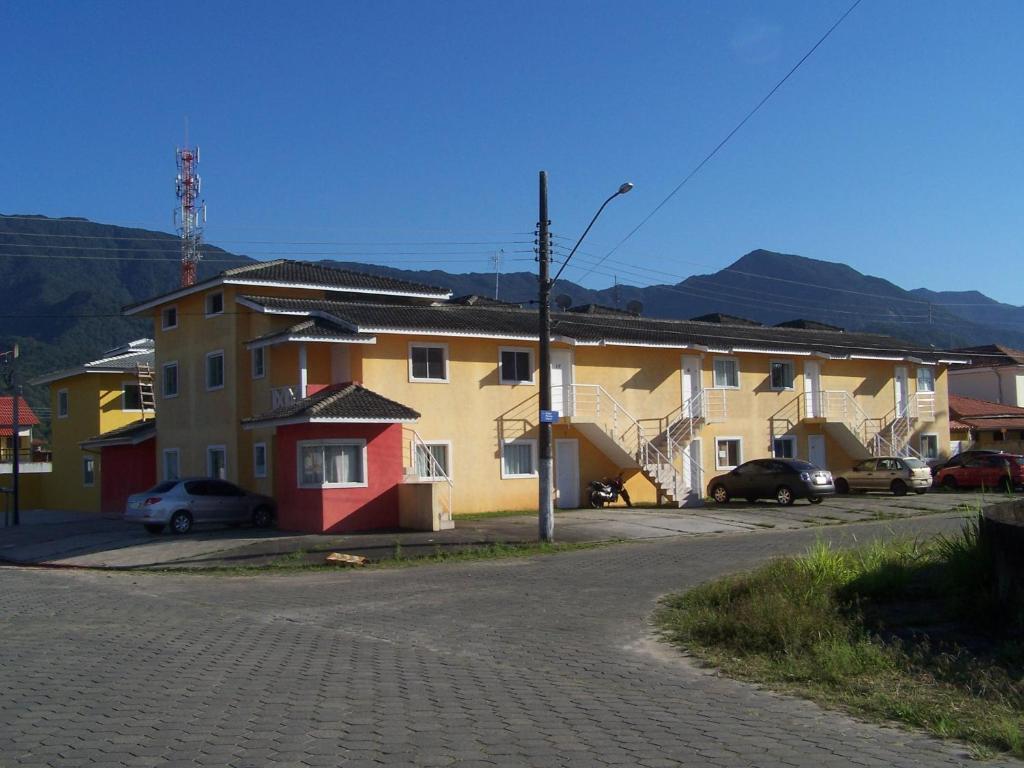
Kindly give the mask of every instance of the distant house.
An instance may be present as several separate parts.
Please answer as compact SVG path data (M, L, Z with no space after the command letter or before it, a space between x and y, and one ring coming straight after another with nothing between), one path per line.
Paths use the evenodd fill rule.
M0 401L0 464L6 464L12 462L16 442L19 452L19 461L24 462L32 462L33 427L40 425L40 420L24 398L19 398L18 437L17 442L13 435L13 410L14 400L13 396L1 396Z
M959 442L961 450L972 448L999 450L1018 453L1024 450L1024 407L1020 407L958 395L950 394L949 399L951 440Z
M1024 407L1024 351L1012 349L998 344L992 344L963 348L955 351L971 359L969 364L951 366L948 373L950 394L1018 407Z
M105 352L100 358L38 377L31 384L49 385L52 414L51 431L53 471L45 489L44 503L49 508L73 511L118 511L104 508L102 444L96 441L106 434L137 422L151 420L156 417L150 388L155 345L151 339L139 339ZM133 482L138 492L147 489L152 472ZM131 481L118 469L118 478L111 477L112 482ZM142 452L153 449L140 443L136 450ZM152 445L155 432L151 429L149 440ZM110 490L107 495L112 499L116 493Z

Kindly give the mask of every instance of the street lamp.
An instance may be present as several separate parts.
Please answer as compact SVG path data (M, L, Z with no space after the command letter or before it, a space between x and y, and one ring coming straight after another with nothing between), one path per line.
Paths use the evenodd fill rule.
M539 505L538 514L539 536L542 541L548 542L553 541L554 524L553 511L553 476L552 425L554 418L551 406L550 339L550 294L553 286L604 209L611 200L630 191L634 185L629 182L623 183L618 190L603 202L561 266L554 279L549 279L550 247L546 171L541 171L539 175L539 251L539 394L540 424L538 477L539 483Z

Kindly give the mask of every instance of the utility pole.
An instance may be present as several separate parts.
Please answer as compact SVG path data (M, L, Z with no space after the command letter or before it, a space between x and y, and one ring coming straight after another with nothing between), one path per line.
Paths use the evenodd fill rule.
M539 285L539 398L540 420L538 481L539 479L539 502L538 517L539 537L542 542L553 542L554 519L553 514L553 467L551 409L550 330L550 300L551 282L549 278L550 244L548 209L547 176L546 171L539 171L539 212L538 235Z
M499 281L502 261L504 253L503 247L494 253L491 258L494 265L495 273L495 287L494 298L497 302L499 294Z
M12 523L16 526L20 524L19 490L20 460L19 454L20 408L21 388L17 379L16 361L19 355L19 347L16 343L11 351L0 354L0 359L8 370L9 387L12 393L12 487L13 514Z

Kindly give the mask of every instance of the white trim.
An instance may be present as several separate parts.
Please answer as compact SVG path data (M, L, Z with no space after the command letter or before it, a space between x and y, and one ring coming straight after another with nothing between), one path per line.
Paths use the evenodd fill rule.
M520 385L534 385L536 378L534 373L535 369L535 364L534 349L527 347L498 346L498 363L499 383L503 385L513 386ZM502 377L502 356L504 352L521 353L526 353L528 356L528 366L530 377L528 380L507 380Z
M502 479L534 479L538 477L538 443L537 439L531 438L517 438L509 440L503 440L501 444L500 459L500 470ZM528 474L509 474L505 472L505 465L504 461L505 451L505 446L511 444L529 444L531 452L531 460L533 472Z
M160 384L161 398L165 400L173 399L179 396L181 383L180 376L180 367L177 360L164 362L161 366L161 380ZM167 380L166 369L173 366L175 369L175 392L169 395L166 390L166 382Z
M744 452L743 447L743 438L740 436L715 436L714 450L716 470L732 470L744 462L743 456ZM721 464L719 460L720 455L719 450L719 443L725 441L735 441L739 443L738 452L738 460L736 465L729 465Z
M211 478L216 477L212 472L211 451L222 451L224 458L224 478L216 478L219 479L226 479L228 474L228 455L226 445L222 444L206 445L206 475Z
M423 383L446 384L450 382L449 361L449 348L447 343L409 341L408 344L408 379L410 383ZM443 351L444 378L418 378L414 376L412 353L414 347L431 348L441 348Z
M170 304L162 308L160 313L161 327L161 331L168 331L178 328L179 325L178 304ZM174 325L166 325L166 315L169 310L174 310Z
M253 350L259 348L265 348L284 343L295 342L300 342L346 344L376 344L376 338L371 336L367 338L353 339L324 338L320 337L310 337L298 335L284 336L283 333L260 341L252 341L246 343L246 349Z
M82 486L88 488L95 487L96 476L98 464L98 458L95 456L82 456ZM86 481L86 466L91 462L91 468L92 480L89 482Z
M767 354L781 356L810 356L816 353L810 351L781 349L758 349L734 347L730 351L734 353Z
M368 487L367 440L359 438L349 439L314 439L296 442L296 457L297 467L296 484L299 489L328 489L345 488ZM362 481L354 483L329 483L325 481L321 484L303 484L302 479L303 475L302 452L304 447L321 447L330 445L353 445L360 446L362 450L361 466L362 472Z
M223 315L225 311L225 298L223 289L218 291L211 291L204 296L204 316L207 318ZM212 312L210 310L210 305L213 298L218 295L221 297L221 306L220 310Z
M410 424L417 423L417 419L368 418L363 417L343 418L310 418L301 416L269 420L262 420L243 424L243 429L249 430L272 426L283 426L312 423L339 424L363 424L374 423L397 424Z
M227 377L225 354L223 349L214 350L205 354L204 363L204 380L206 391L216 391L224 389L226 383ZM219 355L222 360L222 381L220 385L210 386L210 379L209 360Z
M58 419L66 419L69 417L70 409L70 396L68 387L57 390L57 415ZM62 414L61 410L61 395L64 394L64 409Z
M923 460L938 459L940 452L940 442L938 433L921 433L919 436L919 451ZM935 440L935 456L929 456L925 455L924 446L924 438L932 436Z
M873 360L903 362L907 358L904 356L892 356L868 355L850 354L848 359Z
M796 435L781 435L772 437L771 453L773 458L798 458L798 441ZM776 455L775 448L775 441L784 441L789 442L792 446L792 455L788 457Z
M251 369L252 379L256 380L266 378L268 357L265 351L265 347L259 347L259 348L251 350ZM256 355L258 351L262 358L262 371L257 374L256 367Z
M445 482L453 477L452 464L452 444L451 440L422 440L418 441L412 440L411 442L413 457L413 469L417 469L416 456L416 450L420 444L427 446L442 445L446 447L446 462L447 466L443 467L446 477L416 475L418 480L422 482Z
M795 391L796 374L795 361L783 359L774 358L769 360L769 390L775 392ZM772 383L772 366L776 363L778 363L790 366L791 374L791 384L787 387L775 387Z
M255 442L253 445L253 474L254 478L266 478L268 475L269 461L269 454L266 442ZM259 464L257 460L257 449L263 449L263 465L262 472L259 471Z
M266 281L238 279L229 277L223 280L223 285L236 285L262 287L294 288L312 290L320 290L334 292L407 297L431 299L448 299L453 295L450 290L442 293L434 292L415 292L394 290L361 288L328 284L290 282L284 281Z
M937 360L937 364L970 364L971 360L966 358L964 359L949 359L941 358Z
M176 448L165 448L162 452L162 457L161 472L164 481L168 481L180 479L181 475L181 468L180 449ZM173 478L168 477L167 466L167 457L171 454L175 455L176 459L177 477Z
M723 355L715 355L712 359L711 371L712 375L712 389L735 390L741 389L740 375L741 371L739 361L739 359L733 356ZM731 361L735 364L737 385L718 385L715 366L719 360L724 361Z

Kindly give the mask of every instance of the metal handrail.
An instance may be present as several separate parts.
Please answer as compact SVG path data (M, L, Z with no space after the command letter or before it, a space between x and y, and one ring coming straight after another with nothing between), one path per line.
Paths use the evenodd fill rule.
M443 480L448 486L447 520L451 520L453 513L453 496L454 482L430 451L428 446L414 429L406 428L411 437L410 443L411 453L411 466L418 471L417 450L419 449L429 462L430 478Z

